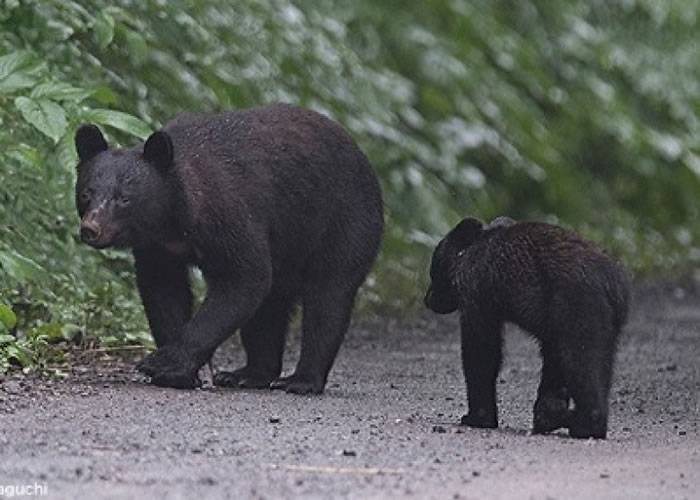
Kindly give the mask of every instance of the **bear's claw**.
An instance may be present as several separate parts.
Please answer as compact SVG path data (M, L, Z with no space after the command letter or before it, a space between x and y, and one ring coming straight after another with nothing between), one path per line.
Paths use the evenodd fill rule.
M309 378L298 376L294 374L293 375L278 378L271 383L269 387L273 390L284 390L288 393L299 394L319 394L323 393L324 385Z
M151 383L161 387L169 387L181 389L192 389L202 386L201 381L198 376L198 369L193 369L188 367L185 361L188 357L178 349L171 346L164 346L151 353L138 363L136 367L139 371L151 378Z
M229 372L224 371L216 373L213 380L214 385L224 387L252 389L269 389L271 383L274 379L274 376L269 376L258 373L245 367Z

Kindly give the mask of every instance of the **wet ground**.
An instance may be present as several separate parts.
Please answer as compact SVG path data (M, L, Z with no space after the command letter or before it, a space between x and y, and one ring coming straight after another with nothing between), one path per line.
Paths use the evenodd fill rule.
M67 379L9 377L0 384L0 486L35 484L48 488L48 498L421 498L583 498L700 498L700 297L672 286L640 291L620 348L611 399L610 431L608 441L570 440L564 433L547 436L530 436L531 410L539 374L538 348L514 328L507 335L506 358L499 382L500 429L484 431L455 426L465 409L465 391L461 372L456 318L438 321L429 316L413 320L373 321L352 326L323 396L293 396L278 392L212 389L181 391L151 387L132 371L130 363L103 356L87 365L76 364ZM217 366L239 366L244 356L233 343L216 355ZM291 370L298 349L293 345L285 367Z

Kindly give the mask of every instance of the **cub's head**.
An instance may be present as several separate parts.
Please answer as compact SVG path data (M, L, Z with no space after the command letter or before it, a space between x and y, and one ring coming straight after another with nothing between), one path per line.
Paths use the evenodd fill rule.
M168 226L172 205L169 175L173 164L173 146L169 135L162 131L155 132L142 145L132 148L110 148L99 128L94 125L82 125L76 132L75 143L79 159L75 196L78 213L81 219L80 234L82 241L96 248L117 247L123 248L143 246L155 242Z
M455 311L458 306L458 299L457 292L454 288L452 279L458 257L462 255L471 245L485 233L492 234L509 227L517 223L512 219L502 215L485 225L476 218L465 218L446 235L438 244L433 254L430 271L431 282L424 300L426 306L433 311L440 314L447 314Z
M480 235L484 229L483 223L475 218L465 218L440 241L433 254L430 270L431 283L427 291L424 301L426 306L436 313L443 314L454 312L458 306L458 300L457 293L452 283L452 276L456 260Z

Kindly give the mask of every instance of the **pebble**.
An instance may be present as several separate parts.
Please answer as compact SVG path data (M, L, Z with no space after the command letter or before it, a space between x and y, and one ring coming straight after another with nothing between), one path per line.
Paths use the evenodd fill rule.
M22 386L19 381L11 380L2 384L2 388L6 393L11 394L18 394L22 392Z

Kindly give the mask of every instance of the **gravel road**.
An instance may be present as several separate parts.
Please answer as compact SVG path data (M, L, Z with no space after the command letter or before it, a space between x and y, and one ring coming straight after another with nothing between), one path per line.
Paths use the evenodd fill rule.
M323 396L295 396L266 391L238 391L208 388L192 392L149 387L126 362L105 358L86 365L76 364L67 379L7 377L0 385L0 487L24 484L46 486L49 498L403 498L505 498L562 499L619 498L642 499L700 498L700 296L674 287L656 287L637 294L632 316L621 345L611 399L610 433L607 441L571 440L564 433L546 436L530 436L531 409L539 375L538 348L515 328L507 333L506 358L499 382L500 429L484 431L455 426L465 409L465 393L459 358L459 338L456 318L440 319L428 316L398 321L375 320L352 326ZM239 366L243 354L232 342L217 353L216 366ZM292 369L297 349L292 349L285 368Z

